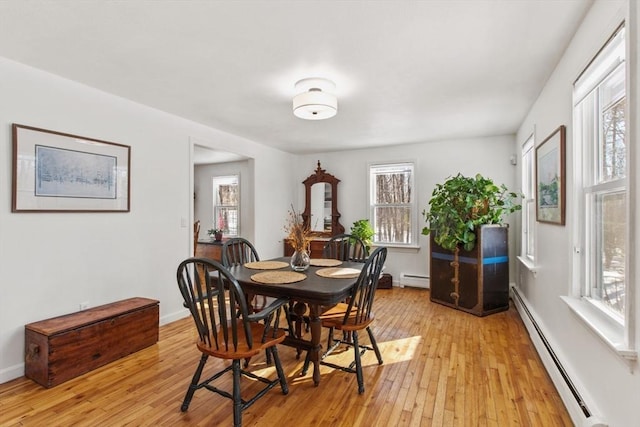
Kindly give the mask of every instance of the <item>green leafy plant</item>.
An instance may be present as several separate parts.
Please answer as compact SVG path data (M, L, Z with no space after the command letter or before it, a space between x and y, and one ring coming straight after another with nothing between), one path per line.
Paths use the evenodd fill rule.
M355 220L351 228L351 234L361 239L365 246L369 252L372 244L372 239L375 233L373 228L368 219L361 219L356 221Z
M509 192L504 184L498 186L490 179L478 174L474 177L467 177L460 174L453 177L449 177L444 183L436 185L429 203L430 207L429 211L424 210L422 213L428 225L422 229L422 234L427 235L434 232L434 241L445 249L453 251L460 245L467 251L471 250L475 247L476 239L476 228L485 224L502 224L504 216L521 209L521 205L516 201L522 196L513 192Z

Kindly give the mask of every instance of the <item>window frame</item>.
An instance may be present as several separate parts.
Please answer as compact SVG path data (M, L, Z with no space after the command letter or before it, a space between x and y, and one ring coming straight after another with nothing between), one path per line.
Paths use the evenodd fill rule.
M220 209L229 208L235 208L237 217L237 233L230 233L228 229L222 231L225 237L239 237L241 232L241 178L240 173L233 173L229 174L212 176L212 229L219 229L219 224L217 223L218 213ZM234 178L237 183L238 188L237 195L237 204L233 205L226 205L222 204L218 207L217 200L218 186L223 185L223 181L228 180L233 180ZM217 185L216 181L220 182Z
M521 211L521 244L519 260L530 269L534 269L537 249L536 240L536 200L535 177L535 135L531 134L526 140L522 146L522 153L521 160L522 164L521 177L521 191L523 195L523 208Z
M368 195L368 205L369 213L368 217L372 226L376 231L375 212L376 207L381 206L389 206L389 204L374 204L375 197L374 193L375 189L374 170L379 170L383 168L388 168L406 166L411 169L411 180L410 184L411 188L410 203L398 204L398 206L404 206L408 207L410 212L409 243L397 242L384 242L376 240L377 232L372 239L375 246L410 248L418 248L418 215L416 178L417 160L398 160L400 161L378 162L369 163L367 169L367 179L369 188Z
M621 33L624 56L628 56L629 42L623 22L585 68L574 83L572 104L573 118L573 205L576 213L572 233L573 251L571 293L566 297L561 297L575 314L621 357L630 360L637 360L634 315L631 311L635 294L635 283L630 263L634 259L632 225L634 219L630 183L631 160L629 126L630 78L630 66L624 58L615 63L616 56L610 53L620 52L612 42L617 43L616 38ZM593 297L591 286L601 258L596 257L597 239L593 229L599 207L595 200L599 194L613 194L621 189L625 192L625 262L625 300L624 315L618 316L600 300ZM602 141L602 128L601 117L603 110L597 95L620 66L625 66L624 74L625 84L624 96L625 101L625 178L599 183L599 162L594 157L600 153ZM594 98L586 105L587 98ZM611 65L606 60L612 60Z

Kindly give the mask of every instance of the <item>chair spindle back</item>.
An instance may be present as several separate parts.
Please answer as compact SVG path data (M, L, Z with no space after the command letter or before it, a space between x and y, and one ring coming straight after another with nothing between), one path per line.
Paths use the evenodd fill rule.
M239 265L249 262L259 261L259 257L255 248L247 239L237 237L229 239L223 244L222 251L222 264L227 268L232 266Z
M374 251L366 260L356 283L353 288L350 296L348 308L346 311L343 323L352 322L358 324L366 322L370 317L378 281L386 259L387 251L387 247L377 247Z
M189 310L195 323L201 343L220 351L237 351L239 331L244 330L246 341L251 348L253 344L248 309L244 293L238 282L224 266L216 261L202 258L189 258L181 263L177 270L177 277L178 285L186 306Z

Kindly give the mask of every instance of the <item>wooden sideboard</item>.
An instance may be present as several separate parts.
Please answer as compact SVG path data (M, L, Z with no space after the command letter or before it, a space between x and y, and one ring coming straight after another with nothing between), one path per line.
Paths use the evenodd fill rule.
M214 241L208 240L198 241L196 246L195 257L199 258L203 258L212 259L222 263L222 246L225 239L221 241Z
M310 243L310 258L322 258L323 250L325 245L329 239L327 238L319 238L313 239ZM283 240L284 248L284 256L289 256L293 255L294 250L291 246L287 241L288 240Z

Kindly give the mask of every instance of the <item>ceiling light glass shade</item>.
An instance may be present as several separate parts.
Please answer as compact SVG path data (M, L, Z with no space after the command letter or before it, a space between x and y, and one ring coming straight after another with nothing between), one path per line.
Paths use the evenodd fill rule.
M337 99L335 95L326 90L332 90L336 87L331 81L319 78L310 78L301 80L296 83L296 92L298 93L293 99L293 111L295 116L303 119L312 120L320 120L329 118L335 116L337 112Z

